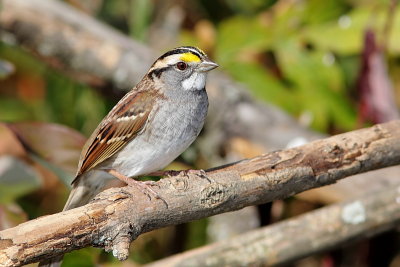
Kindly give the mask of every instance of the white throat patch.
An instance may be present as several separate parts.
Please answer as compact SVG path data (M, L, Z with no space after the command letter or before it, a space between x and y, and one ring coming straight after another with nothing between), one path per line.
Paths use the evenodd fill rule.
M200 90L204 88L205 87L206 79L206 74L204 73L193 72L191 76L182 82L182 86L184 90Z

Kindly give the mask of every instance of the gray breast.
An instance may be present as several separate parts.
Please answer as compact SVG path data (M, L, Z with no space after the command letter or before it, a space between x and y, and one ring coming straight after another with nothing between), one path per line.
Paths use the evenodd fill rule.
M160 107L155 116L152 123L149 124L149 127L153 128L149 133L149 138L161 139L165 139L166 142L176 141L185 142L186 138L193 141L195 139L202 129L207 112L208 106L208 98L205 90L185 92L185 94L173 99L169 98L162 107Z
M207 112L208 106L208 98L205 90L199 91L190 91L174 99L168 96L153 114L151 114L148 122L142 132L122 149L110 159L114 168L119 171L128 176L137 176L149 173L163 168L171 162L190 146L202 129Z

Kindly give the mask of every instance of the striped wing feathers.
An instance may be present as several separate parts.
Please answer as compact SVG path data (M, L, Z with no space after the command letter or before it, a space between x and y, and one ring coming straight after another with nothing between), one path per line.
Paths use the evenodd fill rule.
M95 167L112 156L136 136L145 125L152 108L155 99L154 94L145 91L143 92L138 92L132 91L123 98L120 101L103 120L98 127L93 133L86 143L82 152L78 168L77 176Z

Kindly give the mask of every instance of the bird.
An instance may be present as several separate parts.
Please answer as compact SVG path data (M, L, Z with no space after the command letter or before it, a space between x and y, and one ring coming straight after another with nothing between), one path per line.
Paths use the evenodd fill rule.
M206 80L208 72L218 67L201 49L191 46L180 46L163 54L155 61L139 83L120 100L103 119L85 143L81 153L75 178L72 183L72 189L63 210L64 211L78 207L88 203L96 195L103 190L109 181L116 178L129 185L141 185L134 178L150 174L161 170L173 161L193 143L203 127L209 105L206 89ZM58 257L41 262L39 266L60 266L62 257Z

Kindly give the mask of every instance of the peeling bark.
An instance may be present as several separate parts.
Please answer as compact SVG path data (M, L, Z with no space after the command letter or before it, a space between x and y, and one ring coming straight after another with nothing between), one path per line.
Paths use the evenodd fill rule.
M89 204L73 210L39 218L0 232L0 266L18 266L62 254L80 248L92 245L104 248L122 261L128 257L128 250L130 242L145 232L170 225L174 225L249 206L287 197L309 189L333 183L347 176L375 169L394 165L400 163L400 120L382 124L316 141L300 147L270 153L250 159L208 170L205 174L198 172L181 173L175 176L160 180L154 190L168 203L168 207L161 200L151 199L134 187L112 188L100 194Z

